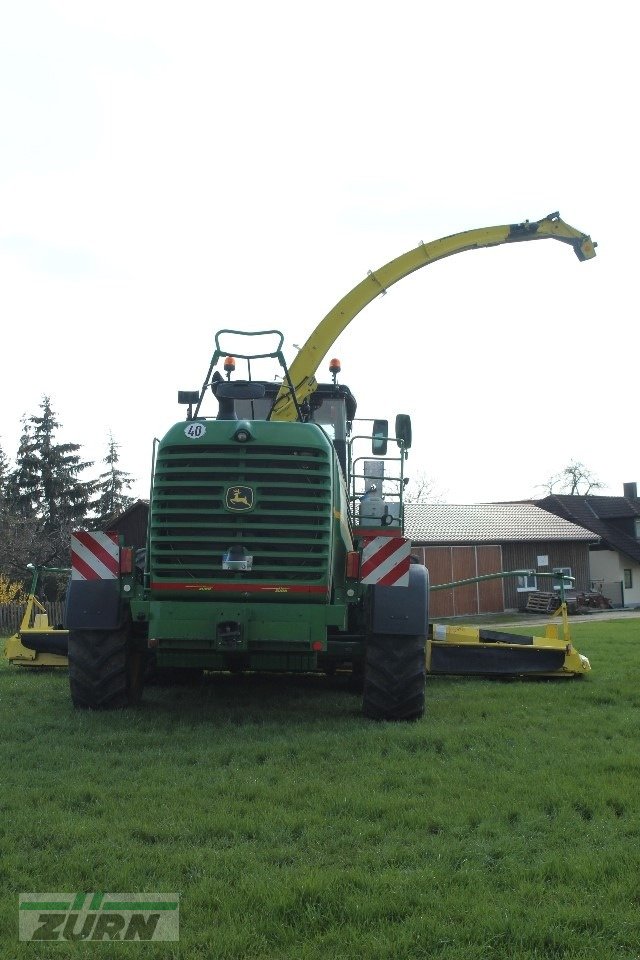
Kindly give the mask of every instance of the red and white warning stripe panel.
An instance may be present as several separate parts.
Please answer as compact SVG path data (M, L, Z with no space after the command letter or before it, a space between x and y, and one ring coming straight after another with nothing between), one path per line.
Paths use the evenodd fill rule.
M115 579L119 578L119 556L118 533L113 533L76 531L71 538L71 556L72 580L94 580Z
M366 584L376 584L390 586L409 586L409 578L411 541L403 537L395 537L386 535L365 540L362 552L361 575L361 583Z

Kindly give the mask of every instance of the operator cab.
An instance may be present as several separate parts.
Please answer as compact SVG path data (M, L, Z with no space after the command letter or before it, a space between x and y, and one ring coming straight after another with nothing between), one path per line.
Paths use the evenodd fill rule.
M248 337L277 334L279 341L274 351L259 347L253 352L227 354L224 360L226 379L214 368L224 355L220 341L223 335L242 335L241 331L223 330L216 333L216 347L202 391L179 391L178 402L188 406L187 421L200 417L200 409L209 386L218 403L217 420L269 421L277 401L279 410L283 400L295 406L297 417L302 423L316 423L333 444L346 479L348 472L347 446L356 412L356 401L348 387L336 382L342 366L337 358L331 359L329 367L333 383L316 384L315 390L300 402L293 395L294 389L282 351L283 336L280 331L272 330L244 334ZM279 381L254 380L251 376L251 360L276 357L284 373L284 378ZM236 367L236 356L247 361L248 380L232 380Z
M319 425L333 443L345 476L347 475L347 440L350 433L357 406L356 400L348 387L341 384L319 384L316 390L301 406L304 422L312 422ZM256 399L235 399L235 411L237 419L254 420L266 420L280 389L280 384L276 382L252 381L265 387L264 396Z
M334 384L319 384L316 390L309 398L310 416L310 421L320 425L332 441L345 476L347 476L347 441L352 429L352 423L356 413L357 403L349 388L345 385L333 383Z

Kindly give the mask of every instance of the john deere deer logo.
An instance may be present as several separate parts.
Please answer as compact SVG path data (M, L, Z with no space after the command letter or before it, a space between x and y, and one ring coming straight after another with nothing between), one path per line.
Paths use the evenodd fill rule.
M240 511L252 509L254 502L254 493L253 489L247 486L236 485L228 488L226 493L226 497L225 501L227 509L235 511Z

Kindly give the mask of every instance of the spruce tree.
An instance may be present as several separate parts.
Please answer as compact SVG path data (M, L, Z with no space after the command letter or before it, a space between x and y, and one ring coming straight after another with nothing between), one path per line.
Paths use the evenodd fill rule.
M0 504L4 507L9 470L9 462L1 445L0 446Z
M99 526L123 511L134 502L134 498L125 493L130 489L133 479L132 475L119 469L119 445L110 432L108 443L108 450L103 462L108 469L99 476L95 486L98 497L94 504L96 517L94 523Z
M72 528L83 524L89 511L95 482L82 480L82 473L93 464L82 460L78 453L81 448L79 444L57 442L56 435L61 425L57 420L49 397L44 396L40 405L41 414L32 416L23 421L23 431L16 460L16 468L10 476L8 484L9 498L14 505L17 516L24 520L37 519L42 541L37 562L68 564L69 540Z
M10 471L9 463L4 451L0 449L0 573L12 581L25 582L27 562L41 562L41 551L49 550L48 542L43 534L42 524L36 515L30 495L21 500L16 496L19 492L16 485L16 471Z
M50 398L44 396L41 405L42 415L29 418L32 424L42 488L42 507L46 529L52 532L84 520L89 509L95 481L83 481L79 475L93 463L82 461L78 453L80 445L71 443L61 444L55 442L55 433L61 427L51 406Z
M12 512L8 502L7 494L9 467L9 461L0 445L0 574L5 573L9 555L9 525Z
M40 472L31 422L23 417L22 422L22 431L16 456L16 467L7 477L6 486L7 498L17 516L24 519L39 516L42 497L42 490L40 484Z

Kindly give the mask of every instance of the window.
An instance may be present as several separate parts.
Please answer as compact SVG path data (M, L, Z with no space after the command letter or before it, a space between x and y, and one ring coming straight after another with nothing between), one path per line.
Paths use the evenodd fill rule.
M553 567L553 574L560 574L564 577L563 582L565 590L574 588L574 582L570 578L572 575L572 568L568 567ZM560 581L554 579L553 584L554 590L560 590Z
M518 576L517 581L517 592L533 591L537 590L537 579L534 573L525 575Z
M344 440L346 436L346 425L345 404L343 399L324 399L320 403L313 411L313 422L320 424L333 442L335 439Z
M631 589L633 585L632 576L632 569L623 569L624 579L624 589Z
M636 518L635 521L635 535L636 539L640 540L640 518Z

